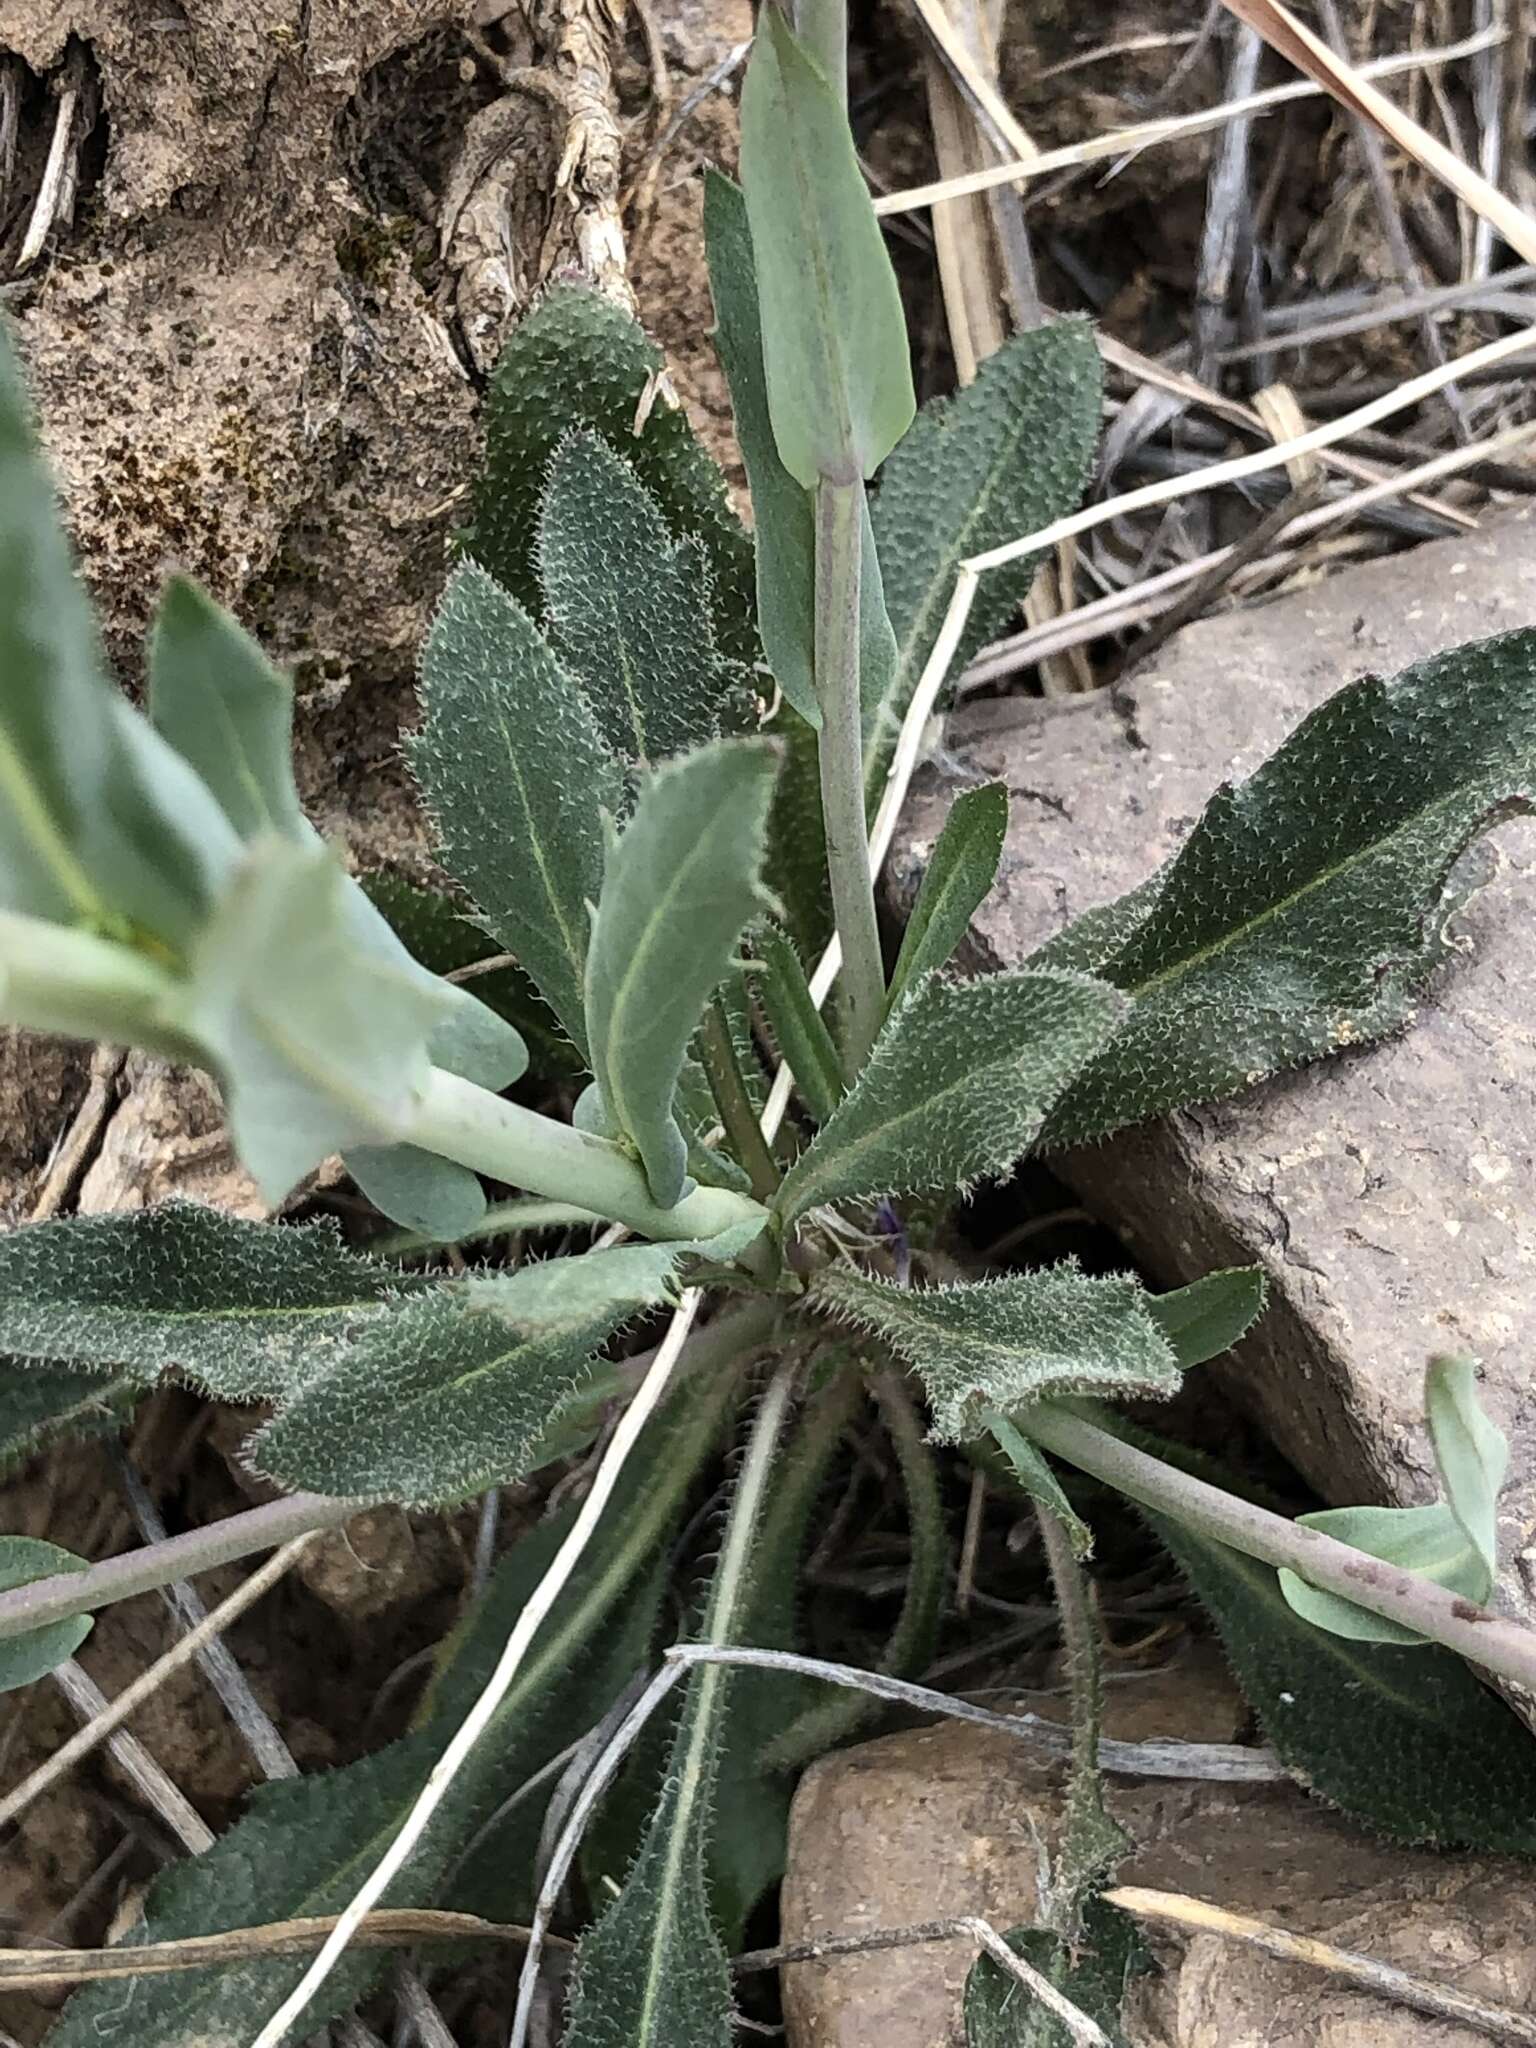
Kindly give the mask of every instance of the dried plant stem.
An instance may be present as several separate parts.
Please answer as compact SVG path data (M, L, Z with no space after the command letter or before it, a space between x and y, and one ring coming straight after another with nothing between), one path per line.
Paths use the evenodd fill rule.
M1015 1954L989 1922L969 1916L960 1922L961 1928L971 1936L994 1963L1016 1981L1060 2022L1077 2048L1112 2048L1112 2043L1099 2025L1070 2001L1025 1959Z
M247 1609L280 1579L319 1533L312 1530L290 1541L166 1653L158 1659L0 1802L0 1828L10 1823L75 1764L115 1730L180 1667L214 1641Z
M1073 145L1026 156L962 176L900 191L874 200L876 215L886 216L913 211L1000 185L1026 182L1055 171L1137 153L1142 149L1224 126L1227 122L1298 100L1318 97L1326 88L1309 80L1270 88L1232 102L1187 115L1147 121ZM1407 71L1418 71L1474 55L1503 39L1504 30L1485 30L1449 46L1385 57L1357 67L1356 78L1379 78Z
M135 1737L119 1731L107 1737L114 1760L138 1790L147 1805L188 1852L196 1856L213 1845L214 1835L169 1776ZM109 1702L89 1674L72 1658L67 1658L48 1675L83 1722L94 1722L108 1710Z
M359 1511L359 1503L301 1492L76 1572L57 1574L0 1595L0 1641L53 1622L119 1602L262 1550L275 1548L305 1533L339 1526Z
M168 1941L93 1949L0 1949L0 1991L38 1991L102 1979L174 1974L187 1970L229 1966L248 1959L303 1954L317 1949L335 1928L337 1915L301 1918ZM427 1942L457 1943L467 1941L523 1945L529 1931L519 1926L486 1921L472 1915L427 1909L385 1909L369 1914L354 1933L353 1945L363 1948L400 1947ZM547 1941L564 1949L571 1944L552 1934Z
M980 1726L1025 1741L1057 1758L1071 1756L1072 1733L1057 1722L1029 1713L1003 1714L924 1686L797 1653L730 1645L678 1644L664 1653L668 1665L719 1662L800 1675L864 1692L897 1705ZM1273 1751L1258 1746L1187 1742L1177 1739L1125 1742L1104 1738L1098 1746L1103 1770L1134 1776L1220 1782L1280 1782L1288 1776Z
M1508 1620L1449 1591L1433 1581L1380 1560L1324 1534L1226 1492L1143 1451L1057 1402L1042 1402L1023 1417L1029 1435L1043 1447L1148 1508L1267 1565L1289 1569L1309 1582L1448 1648L1494 1674L1536 1690L1536 1631Z
M822 478L815 493L815 675L822 720L818 747L828 873L844 968L840 992L843 1060L850 1083L864 1067L884 1013L885 981L875 904L864 803L859 654L864 486L858 479L846 484Z
M259 2033L251 2048L277 2048L341 1958L355 1930L407 1862L434 1814L512 1683L535 1636L551 1612L597 1530L624 1467L670 1383L702 1299L698 1289L685 1291L649 1373L618 1425L576 1519L549 1568L525 1604L489 1680L432 1771L404 1824L338 1921L304 1978Z
M1123 1886L1105 1893L1106 1902L1137 1918L1178 1927L1190 1933L1211 1933L1254 1947L1280 1959L1313 1968L1426 2016L1482 2031L1499 2040L1536 2044L1536 2017L1490 2005L1455 1988L1412 1976L1388 1964L1308 1936L1294 1935L1259 1920L1186 1895Z

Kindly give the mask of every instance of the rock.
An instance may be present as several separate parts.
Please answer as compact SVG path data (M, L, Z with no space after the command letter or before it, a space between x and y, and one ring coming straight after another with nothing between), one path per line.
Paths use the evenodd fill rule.
M1512 1442L1511 1476L1501 1509L1502 1606L1536 1620L1536 1409L1529 1397L1529 1351L1536 1338L1536 1221L1527 1198L1536 1143L1536 959L1527 940L1536 911L1536 824L1509 823L1494 836L1498 875L1456 920L1460 958L1438 978L1406 1035L1296 1073L1229 1102L1180 1114L1052 1162L1150 1270L1171 1284L1233 1262L1258 1262L1270 1277L1271 1308L1223 1371L1245 1405L1326 1499L1414 1504L1432 1495L1433 1469L1422 1419L1422 1371L1432 1350L1465 1347L1486 1362L1485 1403ZM1253 770L1314 705L1366 670L1389 673L1463 641L1536 622L1536 517L1526 510L1482 530L1348 572L1271 604L1187 627L1123 690L1066 704L1015 700L976 704L950 719L945 746L968 780L1001 777L1012 792L1012 821L998 886L973 925L974 951L988 963L1014 965L1077 914L1139 883L1178 847L1218 781ZM895 893L909 896L952 792L932 768L920 778L895 849Z
M1109 1783L1109 1805L1137 1844L1121 1882L1186 1894L1378 1957L1493 2003L1525 2011L1536 1996L1536 1900L1526 1867L1497 1859L1438 1855L1378 1844L1292 1786L1118 1779ZM1033 1918L1042 1845L1048 1854L1062 1823L1063 1771L1016 1739L949 1721L875 1740L825 1758L808 1771L794 1797L781 1933L785 1943L977 1914L1001 1930ZM1204 1933L1184 1944L1157 1934L1151 1943L1165 1973L1137 1984L1127 2025L1134 2048L1481 2048L1484 2039ZM959 2004L973 1952L959 1940L791 1966L783 1974L789 2048L964 2048ZM1161 1678L1162 1718L1121 1716L1122 1691L1111 1692L1107 1730L1125 1737L1230 1731L1241 1706L1219 1666L1197 1655ZM1050 1697L1024 1695L1017 1704L1044 1713L1063 1711Z

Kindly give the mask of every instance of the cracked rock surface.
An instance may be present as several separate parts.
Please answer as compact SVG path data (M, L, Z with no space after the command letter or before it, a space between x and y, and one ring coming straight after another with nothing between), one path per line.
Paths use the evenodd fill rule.
M1463 1347L1484 1360L1486 1406L1512 1440L1511 1474L1501 1508L1499 1603L1536 1620L1536 1399L1529 1362L1536 1339L1536 1212L1531 1203L1536 1117L1536 823L1514 822L1492 834L1495 875L1454 922L1458 954L1427 990L1414 1027L1401 1037L1331 1059L1216 1106L1179 1114L1052 1162L1160 1281L1173 1285L1234 1261L1262 1264L1272 1285L1270 1311L1223 1369L1238 1396L1319 1492L1334 1502L1420 1503L1434 1493L1433 1467L1422 1419L1422 1372L1432 1351ZM1467 640L1536 623L1536 518L1524 511L1480 531L1353 570L1269 605L1186 627L1123 689L1092 699L978 702L948 721L944 771L924 770L904 818L891 869L896 896L909 898L957 783L1001 777L1011 790L1011 823L998 886L972 928L973 951L989 964L1015 965L1074 916L1138 884L1175 851L1219 781L1251 772L1308 711L1352 678L1372 670L1387 674Z

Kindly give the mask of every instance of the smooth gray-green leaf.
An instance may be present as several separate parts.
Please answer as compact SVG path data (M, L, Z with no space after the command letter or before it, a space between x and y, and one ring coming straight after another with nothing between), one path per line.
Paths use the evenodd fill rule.
M530 1264L510 1274L479 1274L443 1283L364 1328L359 1338L306 1384L252 1440L255 1468L284 1485L347 1497L392 1499L415 1505L447 1504L516 1480L544 1460L549 1430L583 1390L595 1351L623 1324L669 1297L678 1254L672 1247L635 1246Z
M134 1214L50 1220L0 1234L0 1354L127 1375L135 1385L149 1386L165 1370L193 1380L219 1399L238 1400L281 1398L370 1318L385 1313L393 1300L431 1284L347 1251L331 1224L292 1226L241 1221L194 1203L174 1201Z
M579 680L610 748L622 758L642 768L719 737L724 719L748 696L747 672L717 654L707 600L708 569L696 540L673 541L657 503L628 464L594 431L573 431L560 443L551 462L539 527L539 566L547 610L547 625L556 654Z
M238 836L203 783L108 681L84 591L77 580L32 427L7 329L0 327L0 678L0 906L45 919L108 929L121 925L178 951L194 932L239 850Z
M435 1242L452 1243L469 1234L484 1218L489 1204L478 1176L461 1165L414 1146L403 1144L379 1147L353 1146L342 1161L363 1195L389 1221Z
M441 838L444 863L477 905L488 928L532 976L573 1044L585 1054L587 1041L582 992L589 933L588 903L596 899L602 876L601 813L618 811L623 799L623 768L601 737L592 709L574 678L553 656L526 612L481 569L466 562L449 583L423 652L421 680L425 720L409 754Z
M1425 1405L1427 1423L1447 1504L1485 1564L1490 1584L1497 1571L1497 1503L1507 1474L1510 1454L1507 1439L1482 1409L1477 1390L1477 1363L1465 1355L1438 1355L1431 1360L1426 1375Z
M56 1441L87 1437L119 1429L142 1384L137 1377L0 1361L0 1480L31 1455Z
M752 493L758 622L768 665L788 704L814 728L821 723L814 675L814 497L784 466L775 441L768 402L756 269L744 195L732 181L708 167L705 173L704 225L712 293L717 317L715 343L729 386L737 436ZM882 697L897 655L894 635L886 609L868 504L863 512L860 655L861 693Z
M716 643L729 658L750 665L759 655L752 613L752 544L730 509L722 475L697 441L665 378L664 359L639 324L609 297L584 286L560 283L539 299L508 340L490 381L485 403L486 456L464 542L468 552L534 617L542 608L536 556L539 505L550 458L568 428L591 427L628 460L659 504L674 539L697 535L708 554Z
M932 976L910 988L886 1024L858 1081L786 1176L775 1205L787 1222L822 1203L939 1188L962 1188L981 1177L1006 1172L1033 1142L1051 1105L1081 1068L1110 1038L1124 1006L1112 988L1077 975L1022 973L954 983Z
M191 948L189 983L174 1020L199 1044L219 1078L236 1149L263 1191L274 1202L330 1154L359 1144L395 1143L408 1127L431 1070L429 1046L441 1023L458 1009L458 991L417 968L327 848L267 836L254 843Z
M154 728L199 775L243 840L271 831L307 843L312 831L299 803L292 766L293 690L289 679L269 663L258 646L233 617L187 578L173 575L163 591L149 643L148 713Z
M1034 1503L1056 1517L1066 1529L1075 1556L1082 1561L1092 1555L1093 1531L1072 1506L1043 1451L1001 1414L987 1416L986 1426L1004 1454L1014 1479Z
M479 1177L467 1167L416 1146L405 1144L351 1147L343 1162L363 1193L381 1213L400 1226L441 1242L451 1242L471 1232L486 1214L487 1201ZM458 985L441 983L452 1003L430 1036L427 1049L433 1065L496 1093L522 1078L529 1064L528 1047L519 1030L497 1011Z
M501 1562L482 1601L450 1640L412 1735L341 1769L261 1787L241 1820L203 1856L174 1864L152 1885L145 1919L128 1939L151 1942L340 1910L398 1832L434 1763L491 1670L522 1607L569 1529L569 1514L540 1525ZM444 1885L462 1885L455 1902L475 1910L470 1870L452 1875L465 1851L512 1793L599 1716L626 1674L609 1662L610 1645L632 1654L627 1608L652 1602L650 1565L672 1524L719 1418L718 1391L701 1401L692 1388L688 1413L676 1402L648 1427L648 1447L658 1460L616 1493L604 1524L554 1613L540 1630L497 1713L460 1773L417 1853L386 1897L389 1905L436 1905ZM310 1958L292 1957L91 1986L76 1996L54 2031L51 2048L96 2048L113 2037L159 2048L199 2048L249 2042L299 1980ZM358 1952L345 1961L286 2040L292 2048L354 2004L382 1974L385 1957Z
M466 903L457 904L446 895L420 888L397 874L371 874L360 885L415 960L434 975L443 976L480 964L499 952L498 944L475 926ZM475 974L469 986L477 999L513 1025L527 1048L531 1070L540 1078L568 1078L581 1071L580 1058L559 1028L528 975L508 959L489 972ZM440 1041L434 1038L431 1050L437 1063L442 1064Z
M1348 686L1313 712L1252 778L1218 790L1185 845L1153 885L1136 892L1131 918L1098 912L1035 956L1041 966L1072 962L1111 981L1131 999L1131 1012L1116 1039L1064 1098L1047 1125L1051 1142L1080 1142L1187 1103L1211 1100L1347 1044L1361 1045L1409 1022L1423 978L1441 959L1451 873L1471 842L1492 824L1529 804L1536 763L1536 631L1505 634L1434 658L1387 682L1370 676Z
M1410 1509L1364 1506L1319 1511L1297 1517L1298 1523L1318 1530L1355 1549L1428 1579L1479 1605L1486 1600L1492 1587L1486 1566L1448 1506L1441 1502ZM1304 1619L1320 1628L1355 1641L1401 1645L1420 1645L1429 1640L1413 1630L1375 1614L1334 1593L1314 1587L1292 1571L1279 1570L1280 1589L1289 1605Z
M93 1624L90 1615L76 1615L0 1642L0 1694L33 1683L70 1657L88 1635ZM57 1574L87 1570L87 1562L55 1544L27 1537L8 1535L0 1537L0 1594Z
M1076 1938L1069 1942L1044 1928L1014 1928L1003 1936L1012 1950L1027 1961L1084 2014L1097 2023L1118 2048L1125 2040L1120 2015L1130 1980L1150 1963L1133 1921L1096 1897L1087 1902ZM979 1957L966 1978L964 2002L966 2048L1077 2048L1067 2027L985 1953Z
M974 383L954 396L928 402L888 463L875 500L873 522L898 655L884 695L865 710L866 787L871 811L878 800L903 715L937 640L962 560L1027 535L1076 509L1091 475L1101 412L1101 367L1088 323L1065 319L1011 339L981 365ZM1032 555L983 577L951 665L952 675L1006 628L1029 589L1040 557Z
M993 783L962 793L954 802L930 856L905 931L890 985L888 1009L894 1009L907 986L945 966L966 934L973 915L995 882L1008 822L1008 794L1005 784Z
M844 1091L841 1064L829 1030L812 998L802 962L792 940L775 924L765 922L751 934L749 944L761 964L754 981L762 1011L781 1058L788 1064L805 1105L819 1124L830 1119Z
M1287 1606L1274 1571L1164 1518L1148 1517L1216 1623L1233 1669L1269 1740L1288 1767L1321 1798L1396 1840L1536 1856L1536 1746L1521 1723L1456 1654L1431 1646L1412 1650L1347 1640L1315 1628Z
M1130 1276L1089 1276L1070 1263L968 1284L920 1289L902 1288L851 1267L827 1267L811 1283L810 1299L841 1320L879 1336L921 1376L933 1406L935 1436L961 1442L985 1430L989 1411L999 1411L1027 1429L1026 1403L1069 1395L1096 1394L1127 1398L1168 1398L1179 1388L1183 1368L1148 1308L1145 1290Z
M737 940L763 902L759 874L777 754L766 741L721 742L666 764L646 782L631 820L609 850L587 964L586 1007L592 1062L606 1111L637 1149L655 1200L666 1207L680 1199L686 1172L686 1145L674 1114L674 1098L685 1055L706 1003L729 969Z
M742 179L756 265L769 412L780 459L793 478L808 488L825 476L844 483L872 475L910 426L915 410L904 309L839 96L776 9L760 25L743 86L741 104Z
M1260 1267L1221 1269L1205 1275L1183 1287L1146 1297L1147 1308L1184 1370L1197 1366L1231 1349L1255 1323L1266 1305L1267 1285Z
M1368 1505L1304 1513L1298 1520L1364 1552L1431 1580L1480 1605L1491 1596L1497 1572L1497 1503L1510 1457L1506 1438L1482 1411L1476 1394L1476 1367L1469 1358L1445 1356L1432 1360L1426 1378L1426 1414L1442 1487L1441 1501L1409 1510ZM1315 1625L1354 1640L1399 1645L1422 1644L1428 1639L1282 1569L1279 1574L1280 1587L1291 1608Z

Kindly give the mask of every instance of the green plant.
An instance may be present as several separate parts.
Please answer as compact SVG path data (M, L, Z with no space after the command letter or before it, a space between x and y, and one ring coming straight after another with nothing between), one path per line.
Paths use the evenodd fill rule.
M1517 634L1338 693L1248 783L1219 792L1178 857L1143 890L1081 920L1019 972L963 979L953 954L997 871L1008 798L993 786L957 800L886 978L869 833L900 727L1028 586L1027 553L946 631L956 572L1070 510L1086 482L1100 410L1092 333L1070 321L1013 340L963 394L915 413L898 299L826 60L841 46L835 4L804 4L799 37L768 7L743 98L743 191L714 178L706 208L720 342L757 511L754 551L679 411L639 404L658 364L636 325L578 287L554 289L510 342L489 394L488 466L423 658L414 766L465 914L521 971L485 1001L444 976L466 964L451 906L352 879L302 816L290 771L290 689L233 620L181 581L162 600L142 715L110 686L38 465L9 355L0 368L0 1011L13 1024L148 1046L217 1076L242 1158L275 1203L334 1151L401 1236L350 1249L328 1225L242 1224L185 1205L0 1237L1 1452L112 1420L166 1372L272 1411L248 1446L255 1470L304 1495L120 1568L7 1546L0 1599L0 1682L20 1685L76 1646L95 1606L374 1499L447 1506L586 1450L615 1402L624 1414L583 1506L519 1542L440 1661L413 1735L342 1773L268 1791L206 1859L153 1891L146 1939L366 1905L436 1902L545 1925L602 1787L614 1784L592 1870L628 1872L577 1951L571 2048L712 2048L732 2037L726 1946L779 1869L788 1769L853 1725L793 1663L730 1670L733 1646L795 1650L797 1563L839 1435L867 1397L894 1445L913 1533L913 1575L884 1663L895 1679L926 1662L945 1580L933 1461L894 1360L917 1375L937 1440L1012 1474L1040 1512L1076 1680L1073 1801L1043 1923L1015 1944L1110 2019L1132 1957L1096 1896L1121 1844L1098 1796L1094 1635L1079 1573L1092 1539L1059 1466L1092 1472L1144 1506L1209 1602L1268 1722L1283 1668L1327 1673L1340 1650L1410 1731L1414 1771L1395 1795L1336 1716L1288 1736L1287 1758L1346 1805L1407 1836L1531 1849L1531 1754L1459 1658L1531 1682L1536 1638L1485 1613L1503 1455L1463 1360L1432 1366L1427 1404L1445 1502L1283 1520L1132 1437L1103 1402L1167 1396L1262 1312L1257 1275L1219 1272L1168 1295L1068 1265L972 1283L944 1261L941 1220L957 1195L1037 1149L1093 1137L1401 1026L1441 951L1461 853L1523 798L1536 762L1536 635ZM270 1959L82 1993L58 2027L61 2048L125 2023L167 2048L212 2037L294 2042L365 1992L375 1971L341 1927L316 1964ZM602 1754L536 1900L530 1875L552 1761L651 1655L670 1546L702 1474L737 1428L772 1357L697 1632L722 1658L673 1659ZM447 1274L398 1255L490 1233L608 1223L647 1241ZM530 1064L591 1076L569 1123L504 1095ZM843 964L829 1027L805 965L827 936L829 904ZM1001 2039L995 1963L980 1968L967 2004L977 2043ZM661 1309L673 1319L650 1361L614 1357L612 1339ZM521 1192L490 1209L481 1176Z

